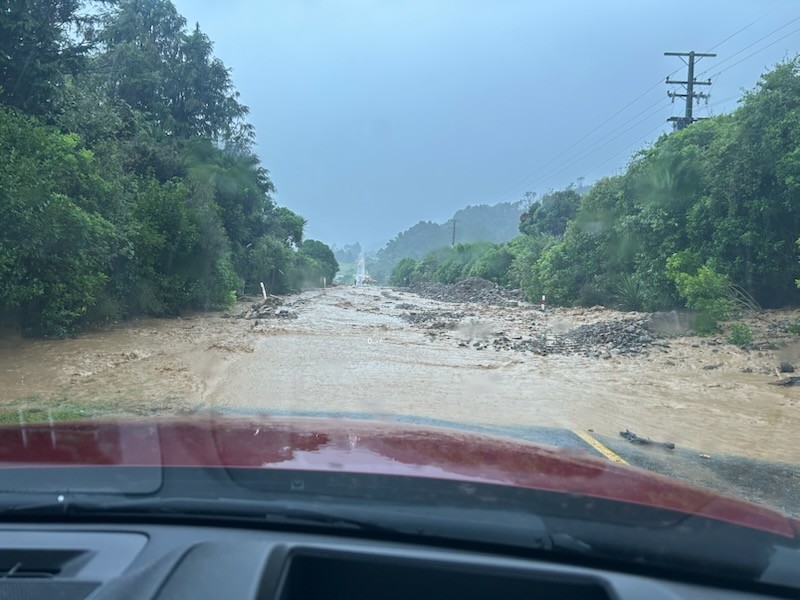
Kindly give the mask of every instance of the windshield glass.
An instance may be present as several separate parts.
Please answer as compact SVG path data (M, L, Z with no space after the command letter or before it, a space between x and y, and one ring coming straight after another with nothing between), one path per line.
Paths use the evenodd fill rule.
M800 517L800 182L800 18L795 0L765 2L677 0L666 7L625 0L606 2L385 1L295 2L164 0L4 0L0 18L0 437L8 442L0 466L215 465L271 471L307 469L469 481L576 494L702 515L792 535L787 519ZM101 469L83 489L157 493L162 477L148 470L147 481L102 480Z

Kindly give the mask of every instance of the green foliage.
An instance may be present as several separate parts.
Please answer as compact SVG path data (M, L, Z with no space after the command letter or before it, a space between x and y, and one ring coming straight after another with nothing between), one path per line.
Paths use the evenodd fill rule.
M514 257L512 253L508 248L501 246L492 246L475 259L470 265L466 273L467 277L477 277L489 280L499 284L507 284L507 273Z
M239 291L259 292L262 280L274 294L291 291L321 277L333 278L338 267L330 249L318 241L303 242L305 219L272 201L273 185L253 149L253 133L231 81L229 71L212 53L212 42L197 28L188 33L183 19L168 0L123 0L98 4L72 0L16 0L0 12L0 199L5 217L0 224L0 315L34 335L63 336L84 327L113 322L137 314L174 315L189 309L217 309L231 306Z
M450 245L453 240L453 220L455 220L456 242L469 244L479 242L502 243L515 237L519 220L520 204L505 202L491 206L487 205L469 206L456 212L452 220L439 224L431 222L420 222L390 240L377 254L376 259L370 267L370 271L379 281L387 278L396 264L403 258L410 258L421 260L428 253Z
M342 248L338 248L333 244L332 250L337 261L340 265L345 264L355 264L362 253L362 249L360 243L356 242L355 244L345 244Z
M238 94L233 87L229 71L221 61L212 55L213 44L197 25L191 33L185 30L186 22L169 0L119 0L105 13L99 38L103 52L96 58L108 74L109 92L133 108L149 115L158 122L167 134L182 137L198 136L213 139L231 139L241 132L238 126L248 110L238 102Z
M293 266L293 254L291 250L286 244L270 235L264 235L244 250L240 258L239 273L243 275L245 291L252 293L260 293L260 283L264 282L269 292L275 294L285 293L292 290L289 277Z
M473 244L457 244L452 247L441 248L430 252L420 261L415 271L415 281L434 281L442 283L453 283L467 277L473 264L487 252L495 248L495 244L485 243L477 243Z
M60 134L37 124L35 120L0 107L0 155L6 160L0 160L0 196L3 200L3 218L0 222L0 307L15 314L25 330L46 335L62 336L71 331L93 303L95 295L108 280L107 269L117 253L118 241L113 225L93 209L97 205L91 195L103 192L95 185L98 174L91 155L78 148L74 136Z
M751 329L747 326L741 323L733 323L730 327L728 342L737 346L743 346L753 342L753 334Z
M520 217L519 229L521 233L529 235L545 234L555 236L563 235L567 227L567 223L575 218L581 199L580 195L574 190L570 188L565 190L553 192L544 195L540 202L532 204Z
M699 256L689 251L682 251L671 256L667 261L667 274L674 281L679 294L686 302L687 306L698 311L695 329L699 334L709 334L719 331L718 321L730 318L733 306L728 290L729 281L727 277L715 271L706 264L700 264Z
M0 9L0 100L5 105L15 107L31 114L42 115L50 114L56 109L67 74L75 73L83 66L86 55L91 46L91 31L92 17L81 13L82 0L6 0Z
M419 262L411 258L404 258L397 263L393 269L389 281L390 285L395 286L407 286L417 281L417 271L419 266Z
M318 267L320 276L325 278L328 285L332 283L339 269L338 263L331 248L322 242L315 240L304 240L297 254L301 254L315 261ZM321 285L318 281L317 285Z
M618 306L621 310L628 311L642 311L645 304L645 295L641 285L637 279L631 275L625 273L621 278L616 288L616 297Z
M633 155L625 174L599 180L583 197L568 189L546 195L541 202L531 202L520 221L521 239L506 245L513 256L502 281L522 286L531 300L545 293L551 303L566 305L602 303L640 310L659 310L684 304L698 311L698 329L708 332L733 311L796 304L800 298L800 267L795 240L800 236L800 95L800 64L797 59L785 62L764 75L754 91L746 93L740 107L731 114L705 120L673 134L663 136L650 148Z

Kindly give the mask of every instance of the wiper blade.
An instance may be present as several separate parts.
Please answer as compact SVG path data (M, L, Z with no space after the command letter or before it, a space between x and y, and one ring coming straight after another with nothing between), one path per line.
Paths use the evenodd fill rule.
M46 500L28 497L26 502L5 503L0 509L0 517L52 516L57 517L167 517L224 520L246 520L252 524L316 526L353 529L360 532L466 541L519 546L531 549L567 549L564 544L554 542L541 519L534 515L497 510L401 505L356 505L327 501L283 500L216 497L155 497L133 498L92 494L87 496L63 495Z
M0 517L51 516L173 516L258 520L272 523L281 522L296 524L300 523L350 527L365 531L393 531L388 528L363 519L305 507L299 507L295 503L218 497L213 498L169 497L124 498L93 495L87 498L63 495L43 499L26 495L16 498L2 497L3 504L0 508Z

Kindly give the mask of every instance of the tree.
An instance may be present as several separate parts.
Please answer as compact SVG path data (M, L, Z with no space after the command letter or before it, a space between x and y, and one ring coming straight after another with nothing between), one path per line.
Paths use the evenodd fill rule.
M98 213L103 187L97 185L99 177L92 154L79 148L75 135L60 134L40 125L36 120L0 106L0 196L3 200L3 218L0 222L0 311L13 315L26 331L47 335L60 336L71 332L93 303L96 295L108 280L107 270L119 249L118 236L112 224Z
M95 19L80 14L82 0L4 0L0 6L0 99L4 104L18 108L30 114L45 115L54 111L67 75L76 73L82 66L88 52L92 47L92 25Z
M534 203L521 215L519 227L520 232L528 235L543 234L558 236L563 234L569 221L575 218L580 202L581 196L572 188L549 193L544 195L539 203Z
M0 225L0 314L29 332L62 336L83 327L138 314L173 315L187 309L212 309L230 306L239 290L256 291L263 280L274 294L290 291L324 276L334 277L337 265L329 248L320 242L303 243L304 218L274 203L272 182L253 149L253 132L226 68L213 54L213 43L197 28L187 33L184 20L168 0L111 0L94 3L21 0L7 2L0 14L0 72L10 93L0 93L0 194L6 219ZM43 113L41 119L7 108L10 103ZM98 42L97 50L87 57L82 42ZM12 85L24 73L25 95Z
M329 284L332 283L339 269L339 265L330 247L320 241L307 239L300 245L299 252L316 262L323 276Z
M417 269L419 265L418 261L411 258L404 258L397 263L393 269L389 281L390 285L395 286L407 286L416 282Z
M106 75L112 97L121 99L134 108L147 114L167 133L180 137L202 136L211 139L243 139L242 132L248 130L242 122L249 109L238 102L238 92L234 89L228 68L212 54L213 44L197 25L190 34L185 31L186 22L169 0L121 0L105 16L105 25L100 36L104 53L97 60Z

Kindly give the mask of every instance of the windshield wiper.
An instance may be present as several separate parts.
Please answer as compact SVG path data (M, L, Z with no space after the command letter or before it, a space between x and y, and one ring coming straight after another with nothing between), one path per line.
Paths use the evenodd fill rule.
M568 548L569 546L553 541L541 519L534 515L503 510L403 505L359 505L330 501L284 500L217 497L156 497L134 498L93 494L84 496L65 494L47 500L22 494L11 503L7 496L0 498L0 517L114 517L181 518L225 520L244 520L254 524L312 526L353 529L360 532L481 542L520 546L532 549Z
M264 500L254 500L219 497L210 498L172 497L122 498L93 495L87 498L68 495L59 495L50 499L33 498L24 495L13 499L2 497L3 504L0 508L0 517L51 516L148 516L157 517L172 516L183 517L266 521L270 523L304 524L314 524L351 527L363 531L387 532L393 529L358 518L305 507L299 507L293 503Z

